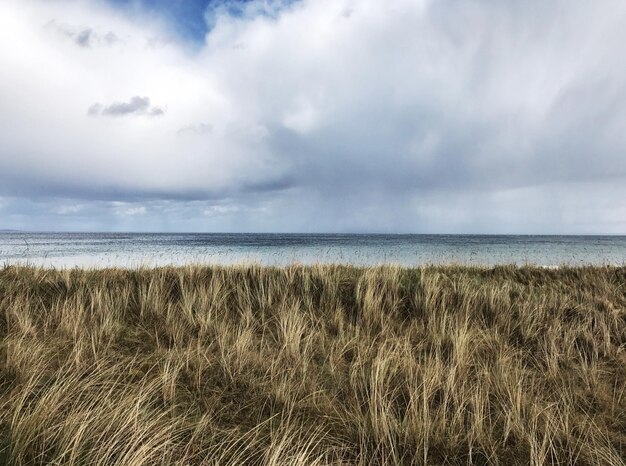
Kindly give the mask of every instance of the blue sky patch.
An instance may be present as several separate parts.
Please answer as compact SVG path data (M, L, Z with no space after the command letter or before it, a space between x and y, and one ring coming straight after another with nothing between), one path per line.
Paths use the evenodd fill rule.
M203 41L208 29L205 19L205 13L207 9L215 4L223 4L222 0L108 0L111 4L128 10L132 12L141 11L159 16L166 19L172 26L175 31L184 39L199 42Z
M110 4L125 10L132 14L139 14L156 15L170 23L174 31L183 39L198 43L203 42L206 35L210 30L217 15L225 14L234 17L244 16L247 6L256 0L108 0ZM283 6L292 4L295 0L272 0L263 3L256 13L271 16L280 11Z

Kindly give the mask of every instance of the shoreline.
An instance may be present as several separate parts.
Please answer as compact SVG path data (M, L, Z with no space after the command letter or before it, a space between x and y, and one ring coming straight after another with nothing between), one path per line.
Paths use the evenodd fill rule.
M397 262L361 263L337 261L333 262L321 261L302 262L300 261L269 263L257 260L241 260L208 262L204 261L174 262L161 261L153 262L104 262L100 260L86 261L63 261L53 260L46 264L46 259L33 261L0 260L0 268L14 267L35 268L50 270L112 270L116 269L127 270L142 270L170 268L256 267L267 268L314 267L351 267L361 269L387 267L392 267L404 269L440 268L457 267L461 268L494 269L504 267L550 269L554 270L563 269L590 268L621 268L626 267L626 261L622 262L588 263L583 262L554 264L504 262L500 263L462 262L449 261L445 262L427 262L412 264Z

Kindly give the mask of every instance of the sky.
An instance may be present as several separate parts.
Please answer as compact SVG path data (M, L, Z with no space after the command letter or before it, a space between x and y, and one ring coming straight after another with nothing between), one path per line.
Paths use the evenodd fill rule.
M385 0L1 0L0 5L0 229L60 231L309 232L587 234L626 234L626 3L622 0Z

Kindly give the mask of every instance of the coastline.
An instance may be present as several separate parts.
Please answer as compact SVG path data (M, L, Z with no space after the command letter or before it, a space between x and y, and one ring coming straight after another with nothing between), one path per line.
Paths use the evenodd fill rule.
M79 259L73 258L42 258L44 259L10 260L0 261L0 267L14 267L37 268L52 270L111 270L116 269L127 270L173 268L239 267L252 267L287 268L295 266L307 267L340 266L360 268L395 267L406 269L412 269L436 267L461 267L485 269L503 267L554 269L585 267L626 267L626 262L582 263L568 263L556 264L532 262L525 263L505 262L501 263L448 261L434 262L422 262L413 264L390 261L384 261L369 263L356 263L348 261L295 261L268 263L258 260L239 259L227 260L223 259L173 262L165 260L147 260L129 261L125 260L109 261L98 258Z

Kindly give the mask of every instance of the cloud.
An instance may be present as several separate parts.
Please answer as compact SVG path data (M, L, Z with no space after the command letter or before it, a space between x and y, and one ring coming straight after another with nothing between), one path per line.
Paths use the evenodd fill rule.
M161 116L165 114L165 111L160 107L152 107L150 104L150 99L147 97L142 97L136 96L131 98L128 102L117 102L108 106L104 106L98 103L91 105L87 112L89 116L95 116L99 115L115 117L119 116L136 115Z
M56 209L55 207L54 212L60 215L68 215L75 214L81 212L82 209L83 211L83 206L79 204L61 204Z
M211 30L202 46L191 48L171 36L168 26L153 16L128 16L96 0L31 1L5 0L0 5L0 141L0 196L18 199L25 212L41 201L49 206L82 205L81 212L51 216L33 208L30 223L75 226L80 223L123 228L296 231L538 232L626 232L626 138L626 68L620 65L626 30L626 5L618 0L591 4L582 0L520 1L332 0L217 2L206 13ZM100 203L124 202L147 207L144 215L122 216ZM50 35L49 21L57 25L78 25ZM9 215L16 223L27 222L13 210ZM107 30L118 39L106 47ZM139 217L137 225L125 217Z
M93 46L111 46L121 41L121 39L112 31L102 34L89 27L80 27L59 23L55 20L52 20L47 23L47 27L68 38L71 40L77 45L84 48L90 48Z
M234 203L228 203L228 201L224 201L223 203L209 206L203 210L203 215L210 217L231 216L243 214L264 213L268 211L267 207L263 206L251 206Z
M121 210L121 214L131 216L140 215L144 215L146 212L146 207L144 206L139 206L135 207L131 207L127 208L122 211Z
M195 124L187 125L181 128L177 132L177 134L182 135L199 135L211 133L214 129L213 125L205 123Z

